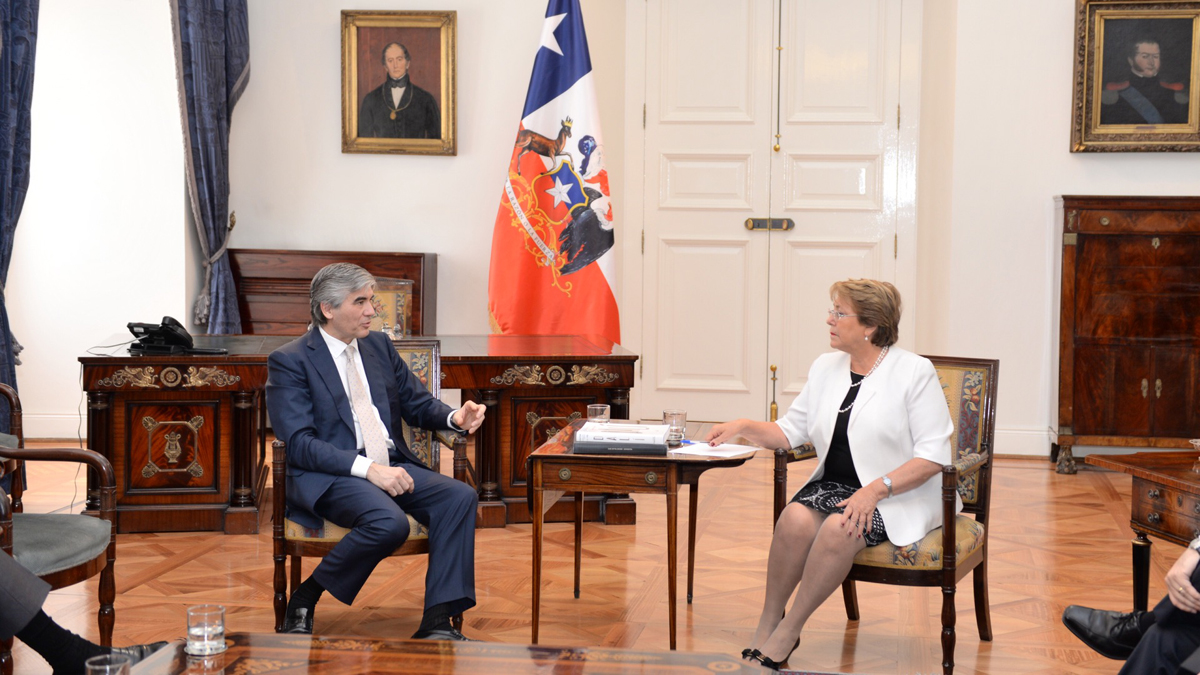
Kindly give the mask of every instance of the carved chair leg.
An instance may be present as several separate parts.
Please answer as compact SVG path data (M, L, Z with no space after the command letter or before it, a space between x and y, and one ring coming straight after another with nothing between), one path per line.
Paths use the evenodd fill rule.
M112 559L100 573L98 594L99 608L97 617L100 634L100 644L107 647L111 647L115 621L115 612L114 608L115 594L114 565Z
M278 555L273 557L274 568L273 581L273 605L275 617L275 629L277 633L282 631L288 597L287 593L286 562L287 555Z
M985 552L982 562L973 570L973 580L976 616L980 639L984 641L991 641L993 636L990 618L990 604L988 594L987 571L987 557Z
M955 587L951 581L951 585L942 588L943 599L942 614L942 628L941 639L943 655L943 675L953 675L954 662L953 657L956 639L955 630L956 617L955 602Z
M843 581L842 587L844 602L848 619L852 621L859 621L860 615L857 599L855 580L847 579Z
M290 583L289 596L296 591L301 584L301 579L302 569L301 562L302 558L299 556L291 556L290 575Z
M13 637L0 642L0 675L13 675L14 668L12 654L12 649L14 642Z

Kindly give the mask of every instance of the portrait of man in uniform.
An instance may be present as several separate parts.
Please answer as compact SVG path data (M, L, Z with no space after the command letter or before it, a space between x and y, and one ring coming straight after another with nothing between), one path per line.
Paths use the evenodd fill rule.
M344 11L342 17L343 152L418 154L455 154L455 35L456 13L452 11Z
M1193 65L1192 58L1193 21L1189 19L1109 19L1104 22L1103 69L1103 89L1099 92L1100 104L1099 124L1104 125L1159 125L1186 124L1189 120L1190 82Z

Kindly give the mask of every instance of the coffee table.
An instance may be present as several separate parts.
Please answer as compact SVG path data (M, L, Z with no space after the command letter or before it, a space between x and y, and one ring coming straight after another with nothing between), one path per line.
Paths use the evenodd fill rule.
M667 502L667 528L669 644L671 650L676 649L677 557L677 510L678 490L681 485L689 485L688 558L687 602L692 601L698 483L701 474L710 469L739 466L756 454L754 448L732 457L709 457L671 452L664 456L634 455L588 455L573 453L573 435L586 421L577 419L529 455L529 483L533 534L532 643L538 644L542 555L543 518L546 509L567 492L575 494L574 593L578 599L580 591L582 510L584 492L618 493L652 493L665 495ZM691 424L688 428L688 438L702 438L712 426Z
M176 641L132 668L133 675L166 675L232 673L292 673L352 675L359 673L421 675L476 675L554 673L587 673L591 675L616 675L633 672L649 675L680 675L702 673L751 675L763 672L760 668L727 655L678 652L650 652L614 649L545 647L496 643L365 639L352 637L234 633L227 635L228 651L213 657L189 657L183 651L184 641Z

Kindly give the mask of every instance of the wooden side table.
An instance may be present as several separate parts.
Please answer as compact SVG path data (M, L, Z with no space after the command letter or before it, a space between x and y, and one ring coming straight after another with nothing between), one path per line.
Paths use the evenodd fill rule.
M739 466L755 455L755 449L729 458L717 458L671 452L664 456L590 455L573 453L573 436L586 421L578 419L529 455L530 494L533 535L532 644L538 644L543 522L545 509L565 493L573 493L575 497L574 595L578 599L580 591L582 507L584 492L625 493L629 492L662 494L666 496L669 620L669 645L671 650L676 649L677 559L677 509L678 490L681 485L689 485L688 558L687 600L692 601L694 566L696 520L699 475L710 469ZM689 438L700 438L708 431L709 425L689 425Z
M1085 460L1089 464L1132 475L1132 497L1130 526L1136 535L1132 543L1132 560L1135 609L1145 611L1148 605L1148 586L1151 544L1148 534L1183 546L1200 536L1200 474L1191 470L1197 458L1197 452L1148 452L1125 455L1088 455Z

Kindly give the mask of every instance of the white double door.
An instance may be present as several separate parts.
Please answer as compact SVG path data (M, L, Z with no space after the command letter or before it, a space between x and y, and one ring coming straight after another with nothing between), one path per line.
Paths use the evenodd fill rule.
M640 324L642 375L634 394L635 414L650 418L666 407L686 408L692 420L766 419L773 395L782 414L803 386L813 358L830 349L826 319L829 286L838 279L865 277L896 282L910 309L916 296L900 250L915 245L912 205L915 141L901 137L901 84L917 76L902 77L902 23L905 0L650 0L646 6L644 177L641 202L644 248L640 260ZM790 219L795 228L786 231L746 229L749 218ZM778 366L776 383L771 381L770 365Z

